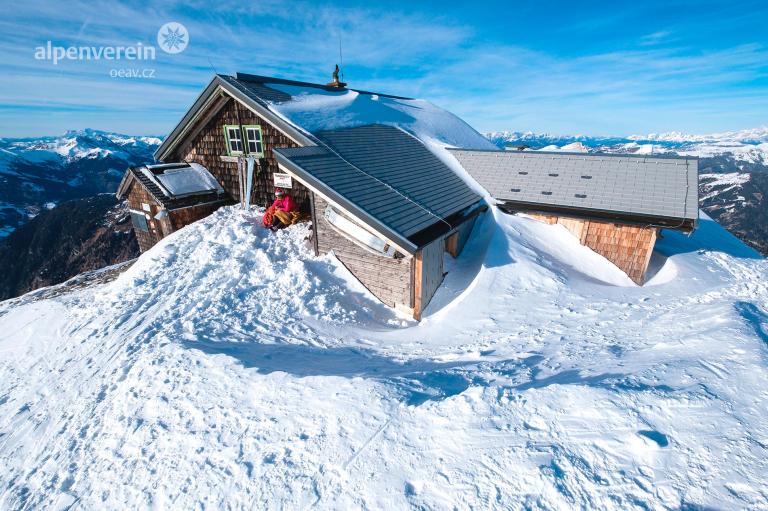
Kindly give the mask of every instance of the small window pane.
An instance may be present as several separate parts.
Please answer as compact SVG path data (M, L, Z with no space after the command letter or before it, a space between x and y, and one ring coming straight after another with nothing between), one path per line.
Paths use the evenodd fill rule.
M227 144L228 150L230 154L241 153L243 152L243 148L242 137L239 126L228 126L226 129L227 140Z
M134 228L141 231L148 232L149 229L145 215L142 213L131 211L131 217Z
M256 126L247 126L243 128L246 141L247 146L249 154L262 155L263 153L262 136L260 127Z

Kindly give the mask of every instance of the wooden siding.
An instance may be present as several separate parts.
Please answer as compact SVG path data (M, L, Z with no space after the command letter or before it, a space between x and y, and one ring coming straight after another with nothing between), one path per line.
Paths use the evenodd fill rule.
M449 253L454 258L458 257L459 253L458 243L459 241L459 235L458 231L452 233L445 238L445 251Z
M129 207L134 210L144 213L148 213L151 217L147 221L150 230L147 232L134 228L135 233L139 246L141 252L144 252L156 244L163 236L159 222L154 219L154 215L159 211L160 206L143 186L134 181L127 196ZM150 204L150 212L144 211L142 204Z
M476 221L479 216L474 216L465 222L459 227L457 231L458 237L457 255L461 253L464 247L469 239L471 235ZM483 212L478 215L482 216Z
M191 139L183 141L167 161L176 161L197 162L206 167L234 200L240 201L238 171L236 161L223 161L222 156L228 156L223 129L224 125L256 125L261 126L264 157L258 161L261 165L261 171L255 178L251 198L252 205L269 206L274 199L274 173L279 172L277 163L272 152L272 148L289 147L299 147L295 143L267 121L233 99L229 99L214 116L201 116L201 126L195 126L190 129ZM293 188L288 191L302 212L310 211L309 190L294 179Z
M148 232L133 228L141 251L143 253L169 234L209 215L225 204L225 202L217 202L197 205L170 211L166 220L160 221L153 218L163 208L140 183L134 181L127 196L129 207L134 210L150 214L150 219L146 220L150 229ZM142 204L150 204L150 212L144 211Z
M328 204L323 198L315 194L313 199L314 207L313 216L316 220L314 235L316 239L318 254L325 254L332 251L339 261L375 296L384 303L393 307L401 305L409 309L413 307L411 294L411 268L412 258L406 258L394 259L376 255L368 252L334 230L324 217L324 211Z
M169 211L169 217L173 232L183 227L206 217L225 204L221 202L213 202L215 203L202 204Z
M533 218L551 224L561 224L583 244L606 258L622 270L638 285L642 285L645 281L645 276L656 241L658 229L653 227L612 223L592 220L576 219L549 215L531 214Z
M420 249L417 254L416 261L417 267L414 273L414 281L418 280L419 285L416 286L417 300L416 298L415 316L420 319L421 314L427 306L442 282L444 277L444 272L443 257L445 250L445 237L441 237Z

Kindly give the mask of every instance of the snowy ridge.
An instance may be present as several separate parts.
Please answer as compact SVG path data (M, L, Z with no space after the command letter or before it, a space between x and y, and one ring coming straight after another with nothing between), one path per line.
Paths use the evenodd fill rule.
M745 183L750 182L751 174L733 172L731 173L719 174L713 173L701 174L699 177L700 183L700 187L704 193L700 198L702 202L734 190L739 190Z
M29 162L44 161L58 161L62 159L69 162L85 159L103 158L110 155L127 158L128 154L125 149L135 149L140 147L153 148L159 146L162 141L159 137L140 136L136 137L89 129L68 131L64 135L35 138L22 138L18 139L0 138L0 150L9 157L20 158Z
M159 242L116 281L40 302L0 304L0 453L0 507L114 507L435 508L631 509L696 507L759 508L768 506L763 482L767 467L768 341L768 268L763 260L705 216L693 237L665 232L649 285L636 287L616 268L584 247L563 228L520 217L485 215L459 260L449 260L447 278L418 325L379 304L330 256L314 258L304 240L308 232L301 224L273 235L258 227L260 217L229 206Z
M687 142L730 142L759 143L768 142L768 126L764 126L757 128L701 135L683 133L678 131L657 134L637 135L632 135L626 138L631 140L650 141Z
M500 147L525 145L533 150L649 154L677 154L685 156L711 157L730 154L736 161L743 162L764 164L768 163L768 127L759 128L705 135L693 135L677 132L619 137L583 136L561 136L528 132L492 132L487 134L488 138Z

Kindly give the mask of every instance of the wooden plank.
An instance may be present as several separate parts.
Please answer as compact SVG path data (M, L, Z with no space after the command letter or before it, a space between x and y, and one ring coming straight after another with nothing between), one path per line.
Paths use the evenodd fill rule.
M458 251L459 232L455 232L445 238L445 249L452 257L456 258L458 255L459 249Z
M657 236L657 228L651 227L622 224L592 220L575 219L564 217L556 218L556 222L566 227L581 243L607 259L623 271L636 283L640 285L644 283L645 277ZM531 215L536 218L547 223L552 223L552 217L547 215Z
M420 321L422 316L423 306L422 302L423 292L422 251L418 250L413 258L414 272L414 276L413 280L414 284L414 319Z
M442 282L444 275L443 257L444 251L444 239L440 238L420 249L420 254L421 266L420 270L421 276L421 312L427 306Z
M390 306L401 304L403 308L411 309L413 303L411 278L412 268L412 258L395 259L376 255L365 250L335 231L328 223L324 216L325 209L329 205L320 195L314 195L314 213L317 226L315 233L317 240L318 254L333 252L336 257L371 293L384 303Z

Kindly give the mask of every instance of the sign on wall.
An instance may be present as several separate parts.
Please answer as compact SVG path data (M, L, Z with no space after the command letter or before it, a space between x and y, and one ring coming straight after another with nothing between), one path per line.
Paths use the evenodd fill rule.
M288 188L288 189L292 188L292 179L290 175L285 173L274 173L274 186L278 188Z

